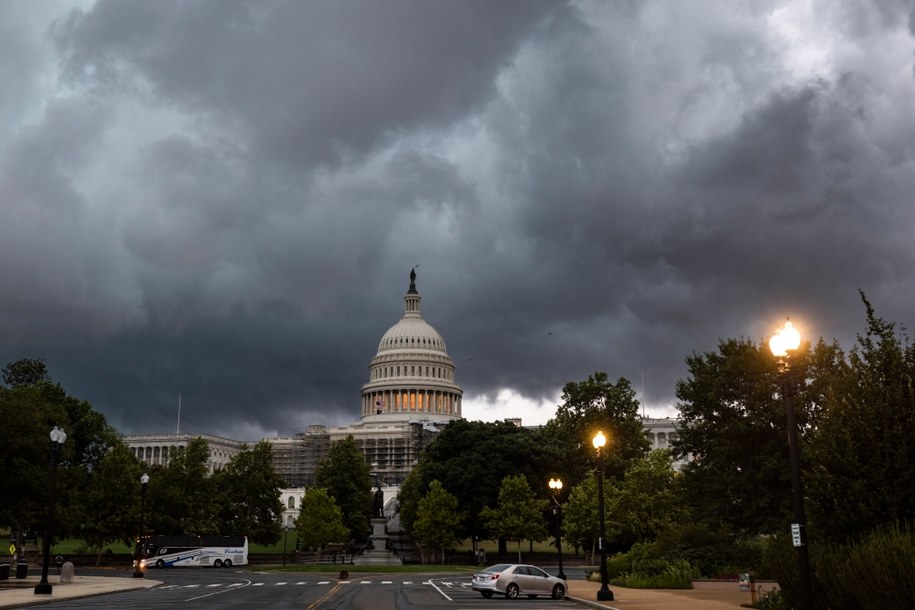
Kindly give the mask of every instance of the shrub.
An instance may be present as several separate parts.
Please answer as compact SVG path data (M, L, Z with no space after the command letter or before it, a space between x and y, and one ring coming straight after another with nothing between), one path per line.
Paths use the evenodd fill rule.
M630 588L638 588L691 589L694 570L685 560L678 560L670 564L666 564L660 572L654 573L639 571L624 574L613 580L613 584Z
M759 539L750 539L732 535L728 532L714 531L704 524L694 523L667 530L659 537L657 542L660 555L670 560L682 558L695 567L701 576L712 578L723 578L736 577L737 574L751 571L762 577L768 577L768 573L761 569L762 557L762 545Z
M634 588L690 588L695 571L688 561L681 559L670 560L660 555L660 548L655 543L637 543L626 553L620 553L608 559L607 564L608 577L616 585Z
M810 548L813 589L816 605L837 610L849 609L878 610L915 608L915 580L911 579L915 571L915 531L911 525L898 524L876 529L862 539L846 544L823 545L814 543ZM779 583L788 605L796 605L798 594L797 554L785 535L771 538L765 547L764 561Z

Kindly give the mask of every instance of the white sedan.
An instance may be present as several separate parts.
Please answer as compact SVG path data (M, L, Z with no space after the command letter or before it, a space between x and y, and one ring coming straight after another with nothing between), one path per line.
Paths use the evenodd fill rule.
M501 593L511 600L521 595L526 595L530 598L534 598L540 595L547 595L555 599L564 599L566 592L566 583L561 579L551 575L536 566L521 564L495 564L472 576L472 589L481 593L483 597L490 598L495 593Z

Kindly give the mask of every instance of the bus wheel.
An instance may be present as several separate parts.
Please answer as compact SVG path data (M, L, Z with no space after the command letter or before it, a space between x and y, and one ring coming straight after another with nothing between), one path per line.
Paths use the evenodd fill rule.
M232 562L231 559L225 559L223 563L223 567L229 568L232 566Z
M223 563L222 560L217 558L214 562L213 566L216 568L218 568L222 567Z
M162 559L158 559L155 564L156 568L164 568L165 565L163 560Z

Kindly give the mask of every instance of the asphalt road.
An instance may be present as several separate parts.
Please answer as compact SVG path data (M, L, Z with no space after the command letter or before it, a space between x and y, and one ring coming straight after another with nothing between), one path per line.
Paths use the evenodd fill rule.
M496 608L504 610L509 603L512 610L567 610L578 607L574 602L547 598L508 600L497 597L486 599L470 589L470 575L441 574L429 573L425 574L353 575L348 581L338 581L334 575L299 574L235 569L229 570L192 568L182 569L150 570L146 576L164 583L157 587L90 598L67 600L42 604L41 608L111 610L139 610L169 608L190 608L228 610L257 608L311 610L417 610L436 608L487 610Z

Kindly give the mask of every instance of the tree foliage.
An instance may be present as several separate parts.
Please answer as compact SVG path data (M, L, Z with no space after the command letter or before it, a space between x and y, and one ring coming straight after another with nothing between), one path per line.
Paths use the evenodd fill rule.
M433 480L426 495L420 500L418 508L418 516L413 527L413 534L418 541L428 547L442 551L442 561L444 564L444 552L446 547L454 545L461 540L457 533L460 529L464 516L459 511L457 498L446 491L439 481Z
M78 499L78 528L75 533L100 555L105 545L115 542L122 542L129 545L139 532L142 487L139 479L142 473L142 466L126 446L118 442L100 461Z
M502 481L498 495L498 505L494 508L484 507L480 514L489 530L498 536L517 543L519 562L521 562L521 540L540 541L548 536L544 521L544 512L547 507L545 501L534 494L526 478L522 475L506 476Z
M167 467L155 466L150 468L149 494L150 520L151 531L157 534L174 535L197 534L219 534L215 487L208 471L209 449L207 441L199 437L190 441L183 451L172 451Z
M282 534L282 519L284 508L280 498L281 489L285 486L285 482L275 471L272 464L272 447L268 441L260 441L251 448L246 448L230 460L226 467L213 475L213 487L217 492L217 497L213 501L217 508L217 528L222 532L248 536L249 540L257 544L269 545L278 541Z
M685 521L686 513L680 488L680 477L672 467L669 449L653 450L648 455L633 463L617 486L611 514L624 543L645 542L654 540L661 531Z
M349 435L346 439L334 443L316 470L315 477L316 486L325 488L341 509L345 525L349 529L351 540L363 541L368 535L373 497L371 490L373 482L370 472L370 468L353 436Z
M694 457L683 468L683 481L687 501L697 517L732 530L764 534L779 531L790 508L790 485L785 425L785 409L779 392L780 386L777 363L766 346L746 340L727 339L719 342L718 351L686 357L689 379L678 381L676 391L681 416L677 438L672 445L676 457ZM798 400L798 421L809 422L804 401ZM806 345L802 347L795 364L802 371L806 361Z
M823 412L810 444L812 466L807 473L808 508L812 525L819 535L828 535L839 543L866 533L877 526L915 521L915 437L912 433L915 428L915 347L904 332L897 332L895 325L876 316L873 307L862 294L868 326L846 358L847 366L831 366L830 385Z
M568 499L563 506L563 531L565 538L577 548L591 548L593 563L593 555L596 547L595 543L599 536L599 522L597 478L592 470L586 478L570 489ZM605 490L605 505L606 503L606 488Z
M67 431L67 439L62 449L57 469L55 530L60 536L72 533L81 526L75 515L79 514L79 492L87 488L93 473L110 448L118 442L117 436L100 413L93 411L89 403L71 396L52 380L42 359L19 359L3 368L3 381L9 387L0 387L0 441L4 449L0 454L0 498L0 524L9 524L20 548L22 544L22 531L39 529L46 517L50 471L50 431L55 425Z
M592 439L600 429L609 440L605 448L607 473L612 478L621 478L631 463L645 455L650 447L639 416L639 404L629 381L622 377L615 383L610 382L607 373L597 371L582 382L568 382L563 389L563 404L558 407L554 418L548 422L545 432L559 448L561 455L558 461L567 474L569 484L574 485L593 467L595 456Z
M418 464L404 482L399 497L401 523L410 532L417 516L418 504L428 491L433 480L437 480L458 499L458 510L467 516L457 534L462 539L472 536L484 537L490 535L480 514L485 505L495 505L498 499L498 490L491 481L501 481L505 476L517 474L525 477L528 482L545 490L550 475L557 467L560 457L556 446L542 429L533 430L519 427L509 422L490 423L477 421L456 420L449 423L432 443L423 451Z
M34 386L51 381L46 365L41 358L24 358L7 364L2 371L2 376L4 384L12 388L26 386Z
M866 330L846 355L836 343L803 344L790 358L790 371L798 387L794 402L798 422L800 453L810 538L842 542L871 531L874 527L915 520L915 441L910 431L915 427L915 349L906 334L876 315L869 301L861 294L866 313ZM791 518L790 464L786 439L785 388L777 362L765 345L732 339L720 341L718 351L687 357L690 377L676 384L681 416L679 438L673 443L676 456L694 458L683 470L684 495L694 515L711 525L752 534L782 532Z
M304 548L313 550L318 553L330 543L346 542L350 535L350 529L345 525L342 511L324 487L313 487L306 490L300 505L300 510L295 522L298 539Z

